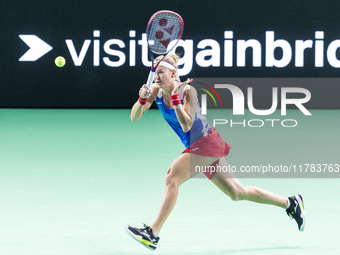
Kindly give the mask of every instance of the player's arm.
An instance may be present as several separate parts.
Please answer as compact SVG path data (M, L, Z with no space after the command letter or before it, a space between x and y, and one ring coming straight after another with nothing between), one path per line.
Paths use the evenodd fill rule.
M139 91L139 95L140 97L134 105L133 105L130 116L132 121L136 121L140 120L143 115L151 106L154 100L155 100L159 90L158 86L154 84L153 84L150 89L146 84L144 84Z
M188 132L191 128L193 124L195 118L196 112L197 97L197 93L195 89L191 86L187 86L184 91L183 98L183 106L182 104L174 105L175 112L179 122L184 132Z

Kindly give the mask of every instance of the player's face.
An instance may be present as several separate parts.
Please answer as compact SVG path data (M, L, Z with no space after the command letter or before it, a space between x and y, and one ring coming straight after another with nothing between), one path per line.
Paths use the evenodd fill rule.
M174 76L174 75L173 71L166 67L160 66L158 66L156 70L155 77L155 82L160 86L165 86L169 85L173 82Z

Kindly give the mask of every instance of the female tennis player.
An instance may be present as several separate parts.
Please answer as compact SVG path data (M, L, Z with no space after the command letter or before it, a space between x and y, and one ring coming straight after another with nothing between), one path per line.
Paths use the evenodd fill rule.
M178 71L177 66L178 55L167 55L160 63L156 70L154 81L151 87L143 85L139 91L139 99L132 108L131 113L131 117L132 121L139 121L155 100L159 109L164 118L179 137L186 148L179 157L175 159L167 171L165 177L165 191L157 217L151 226L144 225L144 228L135 228L127 225L125 229L129 235L149 249L155 250L160 239L158 235L163 225L173 209L177 199L179 186L198 173L195 172L195 166L200 166L209 168L209 166L228 166L225 159L231 147L225 142L216 129L210 126L205 118L201 114L196 91L192 86L187 85L190 80L183 83L179 82ZM234 201L245 200L265 204L269 204L284 208L289 216L295 219L298 225L299 230L303 232L305 225L305 215L302 195L298 195L286 198L272 193L254 186L244 187L236 177L230 172L205 171L204 174L222 191L226 194ZM159 61L162 55L154 60Z

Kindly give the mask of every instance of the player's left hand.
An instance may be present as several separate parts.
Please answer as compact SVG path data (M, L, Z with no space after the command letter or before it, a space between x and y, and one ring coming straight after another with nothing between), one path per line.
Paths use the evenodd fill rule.
M186 81L175 87L171 94L174 95L174 94L178 94L183 90L186 85L193 81L194 80L190 78L189 77Z

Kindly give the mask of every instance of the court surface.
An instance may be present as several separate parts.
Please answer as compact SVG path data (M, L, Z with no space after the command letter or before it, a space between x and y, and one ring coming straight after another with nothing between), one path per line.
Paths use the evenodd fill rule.
M194 178L181 186L177 204L160 234L161 239L157 251L149 251L127 235L123 229L125 225L142 226L141 222L151 224L156 215L163 193L163 181L165 173L171 163L183 150L183 146L162 118L158 110L150 110L140 122L131 122L129 118L130 110L44 110L0 109L0 255L83 255L166 254L309 254L340 254L340 230L339 212L340 178L240 178L244 185L258 186L284 196L300 193L304 195L307 220L305 232L300 233L295 222L291 221L281 208L241 201L233 202L205 178ZM227 159L230 164L251 164L253 159L259 162L270 157L273 162L296 163L301 159L306 163L339 163L340 123L340 111L312 110L313 118L305 118L296 113L301 122L297 128L237 128L219 127L222 133L228 135L228 141L233 147Z

